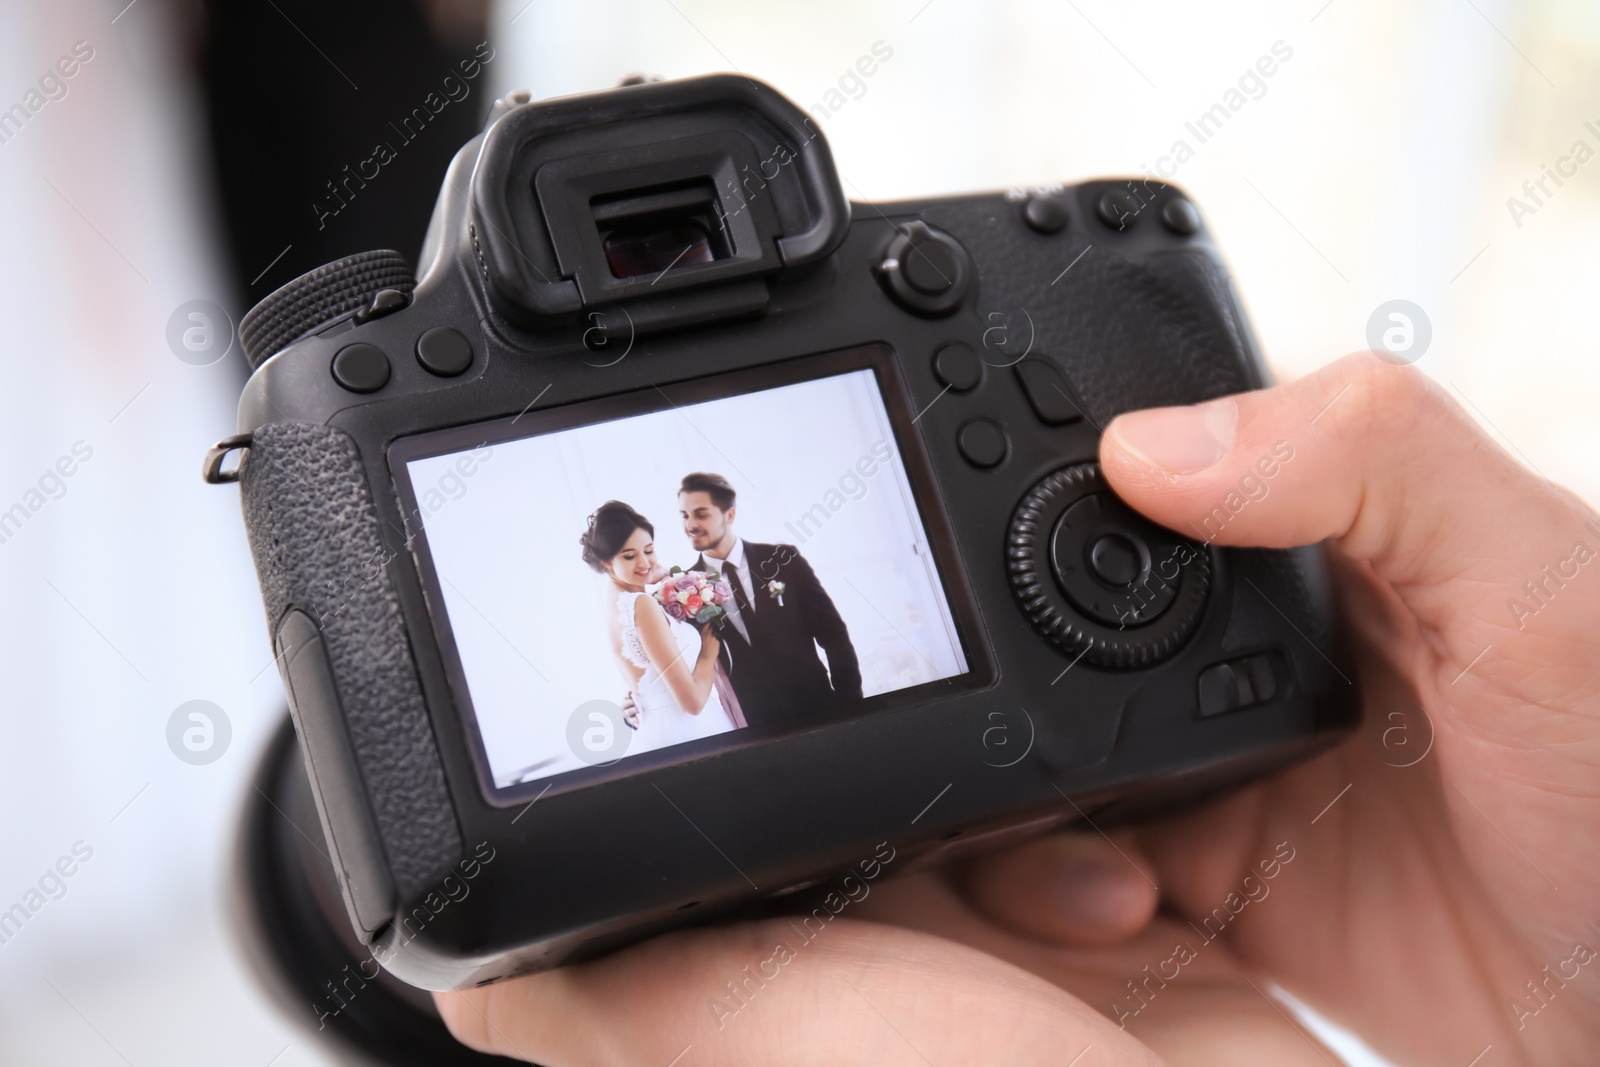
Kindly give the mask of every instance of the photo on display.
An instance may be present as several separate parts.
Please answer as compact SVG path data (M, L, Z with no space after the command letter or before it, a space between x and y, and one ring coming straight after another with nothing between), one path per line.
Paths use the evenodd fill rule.
M674 402L655 389L631 405L638 413L575 425L489 424L403 439L391 454L424 571L457 697L475 724L486 776L496 791L589 767L610 766L670 747L669 761L724 748L746 729L771 737L819 724L879 695L962 675L970 670L875 372L871 367L691 402Z

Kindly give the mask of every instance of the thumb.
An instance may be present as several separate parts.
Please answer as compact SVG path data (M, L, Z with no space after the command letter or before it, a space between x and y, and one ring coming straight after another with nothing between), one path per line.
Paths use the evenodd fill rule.
M1574 577L1600 546L1600 520L1573 496L1528 472L1491 440L1443 390L1413 368L1394 366L1361 352L1293 383L1188 407L1151 409L1121 416L1108 425L1101 446L1102 467L1116 491L1147 516L1190 537L1223 545L1289 547L1330 539L1346 555L1363 563L1395 589L1417 620L1444 632L1461 633L1467 617L1479 622L1467 659L1495 638L1494 629L1571 633L1593 595L1558 595L1562 585L1586 579L1600 588L1600 575ZM1507 606L1520 597L1522 610Z
M1443 390L1413 368L1390 365L1367 353L1345 358L1299 382L1193 406L1126 414L1106 427L1100 455L1108 479L1134 508L1188 536L1225 545L1283 547L1327 540L1356 565L1343 568L1347 624L1367 653L1388 662L1414 690L1434 727L1432 752L1455 840L1478 881L1535 954L1550 953L1589 918L1581 909L1600 892L1594 792L1600 769L1600 661L1592 643L1600 628L1600 519L1574 496L1523 468L1486 436ZM1368 685L1367 697L1381 709L1384 690Z

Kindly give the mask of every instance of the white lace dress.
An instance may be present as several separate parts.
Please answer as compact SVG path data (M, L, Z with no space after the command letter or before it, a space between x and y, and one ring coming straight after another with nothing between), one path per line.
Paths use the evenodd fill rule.
M634 691L640 722L638 733L630 751L639 752L695 740L734 729L734 722L724 708L714 685L698 715L691 715L680 707L659 671L649 660L636 624L637 600L649 594L625 592L618 597L617 607L620 622L622 655L645 672ZM698 659L702 640L698 627L668 617L669 628L679 647L685 667L692 670Z

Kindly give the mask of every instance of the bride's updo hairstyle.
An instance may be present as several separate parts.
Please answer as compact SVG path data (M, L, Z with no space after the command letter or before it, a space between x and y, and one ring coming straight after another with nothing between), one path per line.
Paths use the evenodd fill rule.
M637 529L644 529L653 539L654 527L647 519L628 504L610 499L589 516L586 530L580 537L583 561L598 573L605 573L609 562L614 558Z

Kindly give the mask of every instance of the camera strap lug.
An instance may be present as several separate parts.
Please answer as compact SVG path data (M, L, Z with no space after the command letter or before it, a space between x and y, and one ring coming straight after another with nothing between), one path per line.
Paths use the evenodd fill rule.
M243 433L228 437L220 441L207 452L202 471L202 477L207 484L217 485L238 482L241 469L253 440L253 433ZM222 466L227 455L235 450L245 453L234 467L226 470Z

